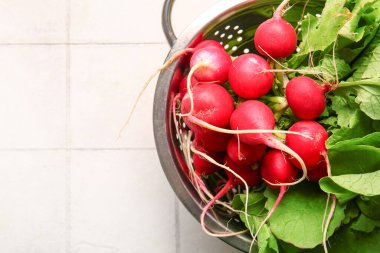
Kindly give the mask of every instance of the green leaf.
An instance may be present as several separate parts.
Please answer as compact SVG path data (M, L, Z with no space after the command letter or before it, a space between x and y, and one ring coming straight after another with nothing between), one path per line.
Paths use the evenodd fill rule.
M380 236L380 229L376 229L371 233L364 233L358 232L352 229L348 226L345 226L339 230L333 237L333 238L329 240L329 252L338 253L373 253L378 252L379 248Z
M376 227L380 227L380 221L378 220L374 220L364 215L360 215L358 219L352 223L351 228L352 229L356 231L368 233L374 232L373 231Z
M322 192L315 186L307 183L303 183L289 188L289 189L285 194L283 199L269 220L269 226L273 233L277 238L300 248L313 248L322 242L322 228L321 230L325 208L327 195ZM338 203L335 210L334 216L329 227L328 236L331 236L336 228L340 226L341 222L344 218L344 207ZM264 194L268 199L268 208L272 207L277 197L278 192L267 188Z
M326 143L327 150L328 149L329 149L336 144L342 141L348 140L365 136L373 132L374 130L372 126L372 122L373 122L369 117L359 110L355 110L357 111L352 112L352 116L350 120L350 127L344 127L334 132L328 139Z
M337 124L341 127L350 127L355 123L355 119L357 115L356 111L360 109L356 103L355 104L355 99L354 97L347 94L341 94L343 95L336 94L338 95L332 96L330 98L332 102L331 108L336 112L337 116Z
M380 170L375 172L362 174L352 174L337 176L326 177L322 178L319 182L321 189L326 192L335 194L337 198L343 200L341 201L346 201L351 199L358 195L369 196L373 196L380 195Z
M330 160L331 166L332 175L337 176L347 174L360 174L373 172L379 170L380 160L380 149L375 147L370 146L358 145L351 145L347 142L345 145L333 146L328 151L328 156Z
M356 198L356 202L359 208L362 212L365 215L373 219L375 219L380 220L380 196L370 197L366 197L363 196Z
M359 105L361 110L365 113L371 118L375 120L380 120L380 83L379 81L379 86L371 86L361 85L355 88L356 92L357 92L357 96L355 100ZM377 62L377 65L380 66L379 62ZM380 68L376 71L380 72ZM380 61L380 54L378 60ZM379 50L380 52L380 47Z

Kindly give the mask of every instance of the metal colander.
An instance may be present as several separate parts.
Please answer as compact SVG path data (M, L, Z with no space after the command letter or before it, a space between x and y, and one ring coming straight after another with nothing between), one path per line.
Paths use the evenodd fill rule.
M253 35L258 25L272 16L275 8L280 4L282 0L225 0L216 5L200 16L177 38L174 33L171 24L171 9L175 0L166 0L164 4L162 20L164 32L169 43L172 47L166 60L175 53L190 46L194 46L203 39L211 39L219 41L231 55L236 56L246 53L256 53L253 42ZM156 145L161 164L166 176L177 196L192 215L198 220L202 210L201 200L187 176L182 172L186 166L182 153L179 147L171 114L171 102L178 90L181 72L184 70L183 61L179 60L161 73L158 79L157 86L155 93L153 117L154 131ZM283 17L295 27L302 17L298 14L302 12L316 14L321 11L324 5L324 0L316 1L308 4L304 11L305 0L291 1L290 7ZM222 215L208 215L206 220L209 229L216 231L239 231L243 229L243 224L237 219L231 221ZM252 239L247 234L230 237L220 238L225 242L242 251L247 253Z

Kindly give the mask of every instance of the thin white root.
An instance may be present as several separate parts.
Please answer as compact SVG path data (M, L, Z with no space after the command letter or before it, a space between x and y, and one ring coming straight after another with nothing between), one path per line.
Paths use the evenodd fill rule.
M327 215L328 206L330 202L330 194L328 193L327 195L326 204L325 208L324 213L322 224L322 233L324 232L325 224L326 219Z
M278 6L273 15L273 17L282 17L283 15L283 10L287 4L288 4L290 0L283 0L281 4Z
M327 238L328 228L331 221L333 217L336 205L337 199L336 201L336 196L332 194L331 198L332 200L331 208L324 227L323 235L323 239L322 243L323 247L325 253L328 253L327 242ZM322 154L326 162L327 172L327 173L329 177L332 175L331 172L331 167L330 162L328 156L326 152L323 152Z
M245 217L248 222L248 207L249 189L248 185L246 182L241 176L227 166L219 163L205 153L199 151L192 146L191 149L194 153L199 155L211 163L224 169L228 171L241 181L244 185L246 190L245 212ZM208 231L204 223L204 221L205 220L201 219L201 225L203 230L208 234L212 234L212 233ZM214 236L217 235L219 234L214 234ZM246 223L249 224L249 222Z
M259 134L264 133L275 134L273 133L288 134L292 134L299 135L305 138L312 139L314 139L313 138L307 135L298 132L282 130L269 130L263 129L259 130L259 129L239 130L233 130L221 128L217 127L197 118L191 115L189 117L188 115L188 120L197 125L213 131L222 133L231 134L250 134L257 133Z
M152 74L147 80L144 84L143 87L139 93L137 98L134 103L132 109L129 114L126 121L125 122L119 132L117 140L118 139L120 139L124 130L128 125L135 110L137 106L137 105L145 91L148 86L153 79L163 70L167 68L176 60L180 57L188 53L191 53L195 50L192 48L187 48L176 53L167 61Z
M201 67L205 66L204 65L203 63L199 63L192 67L187 77L187 93L189 94L190 106L190 111L184 114L181 114L178 116L183 117L187 116L192 115L194 108L194 103L192 89L191 84L191 79L195 71Z

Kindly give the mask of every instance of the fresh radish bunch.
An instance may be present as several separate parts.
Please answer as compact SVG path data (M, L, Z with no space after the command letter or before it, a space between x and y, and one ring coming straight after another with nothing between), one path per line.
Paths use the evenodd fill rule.
M289 56L296 50L297 42L297 35L293 26L282 18L282 11L283 9L289 1L287 0L282 3L275 11L273 17L260 24L255 33L254 38L254 43L255 47L262 55L274 58L284 58Z
M274 74L267 71L272 69L271 68L265 59L255 54L245 54L236 58L233 62L229 72L229 81L234 92L241 97L248 99L256 99L266 94L272 87L274 79Z
M297 117L301 119L314 119L320 116L324 110L326 105L326 100L324 92L326 91L325 87L320 85L312 79L306 76L300 76L294 78L290 80L286 87L286 98L290 108Z

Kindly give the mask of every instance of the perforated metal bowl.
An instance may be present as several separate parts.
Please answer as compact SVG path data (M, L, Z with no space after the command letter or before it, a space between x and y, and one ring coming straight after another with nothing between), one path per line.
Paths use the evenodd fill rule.
M169 43L172 47L166 60L170 58L174 53L195 44L203 39L211 39L218 40L231 55L235 56L245 53L254 52L253 37L255 30L260 23L271 17L275 8L282 1L278 0L259 0L255 1L227 0L222 1L197 18L177 39L171 25L170 15L174 0L166 0L164 4L162 21L165 34ZM178 61L163 72L159 76L155 93L153 117L154 131L156 145L161 164L166 176L177 196L192 215L199 220L202 208L200 198L191 183L182 171L186 164L178 145L170 111L170 102L177 92L180 80L177 75L183 70L182 61ZM237 219L229 222L223 215L217 216L208 215L206 219L209 229L217 231L239 231L243 229L243 225ZM225 242L242 251L248 252L251 239L248 234L239 236L220 238ZM302 12L305 4L304 0L291 2L292 8L286 12L284 18L295 26L301 17L298 13ZM305 12L315 14L323 8L324 0L309 3Z

